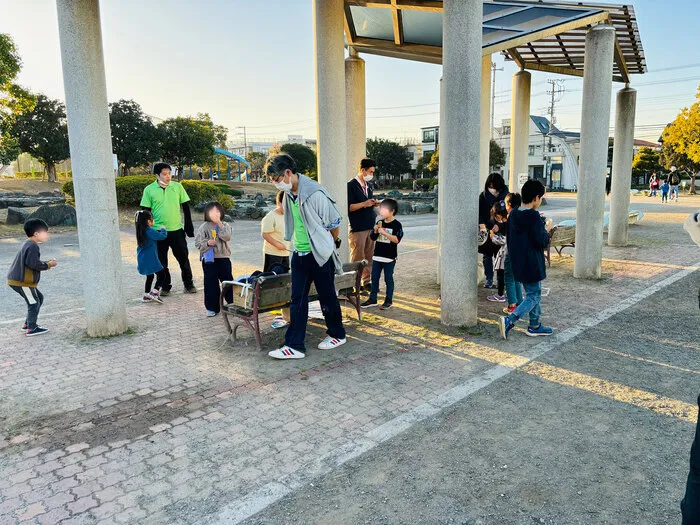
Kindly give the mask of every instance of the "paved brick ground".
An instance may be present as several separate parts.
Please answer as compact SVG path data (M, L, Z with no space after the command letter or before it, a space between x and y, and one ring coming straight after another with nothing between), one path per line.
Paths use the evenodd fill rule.
M483 301L481 330L474 334L439 328L438 288L433 284L435 251L427 250L405 254L399 266L397 308L384 314L368 315L362 324L347 310L349 345L332 352L310 351L306 360L276 363L243 342L233 349L226 338L222 320L201 318L201 295L172 295L163 306L128 303L132 335L92 341L83 337L84 323L80 311L57 312L46 322L53 330L44 337L27 340L9 316L0 325L0 383L0 524L31 523L205 523L215 518L220 509L258 488L298 472L329 453L362 439L372 430L492 367L495 362L514 367L531 346L524 336L500 342L494 322L497 307ZM545 320L561 330L575 326L587 316L697 262L698 255L673 222L660 215L635 231L635 242L629 249L606 249L606 280L597 283L572 281L570 258L555 259L548 284L553 293L544 301ZM309 343L322 338L323 330L317 322L309 328ZM265 343L273 348L282 334L266 334ZM457 360L454 350L468 350ZM2 253L15 248L7 243ZM667 254L673 244L673 261Z

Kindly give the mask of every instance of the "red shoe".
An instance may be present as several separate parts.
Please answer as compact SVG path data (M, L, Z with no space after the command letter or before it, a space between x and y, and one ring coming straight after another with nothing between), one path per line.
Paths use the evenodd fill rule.
M511 314L515 311L516 307L517 306L508 306L503 308L503 312L506 314Z

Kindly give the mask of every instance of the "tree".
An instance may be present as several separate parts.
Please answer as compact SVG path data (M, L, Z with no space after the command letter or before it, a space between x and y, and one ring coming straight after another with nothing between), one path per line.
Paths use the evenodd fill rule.
M388 178L395 179L402 175L411 171L410 161L411 156L406 147L402 146L395 142L384 139L375 138L373 139L368 139L366 149L368 157L372 159L377 163L376 172L379 180L383 177Z
M428 167L428 169L431 173L435 174L439 173L439 157L440 155L439 150L439 145L438 147L432 155L431 158L430 162L427 167Z
M266 155L261 152L250 151L246 156L246 160L250 165L249 170L251 174L259 179L261 176L264 165L266 160Z
M8 164L15 160L21 152L16 138L11 136L9 131L17 115L32 110L36 103L36 97L14 82L21 69L21 61L13 40L9 35L0 33L0 164Z
M131 168L147 164L158 159L160 155L159 133L157 128L143 112L139 104L132 100L123 100L110 104L110 120L113 150L122 166L122 176L128 175Z
M16 141L20 150L29 154L38 159L44 166L49 182L56 182L56 164L70 157L65 107L60 101L50 99L43 95L38 95L36 103L33 109L22 113L16 116L10 126L8 132Z
M649 175L654 172L659 170L660 166L660 160L661 154L648 147L642 147L634 157L632 164L632 172L634 176Z
M491 139L490 141L489 160L489 169L499 168L505 165L506 160L505 151L495 140Z
M662 137L664 146L669 146L665 156L666 160L670 158L681 161L675 166L690 171L691 179L690 193L696 193L695 179L700 162L700 87L696 96L698 100L689 108L684 108L675 119L664 131ZM683 157L675 157L676 153Z
M296 162L298 171L316 180L318 174L317 159L316 152L304 144L292 143L285 143L280 148L280 152L290 155Z
M216 136L210 125L192 117L175 117L163 121L158 126L161 137L161 153L163 160L178 167L179 177L185 166L194 165L207 165L211 162Z
M424 153L419 159L417 163L416 172L423 177L428 176L434 176L434 174L429 171L428 166L432 158L434 151L430 151Z

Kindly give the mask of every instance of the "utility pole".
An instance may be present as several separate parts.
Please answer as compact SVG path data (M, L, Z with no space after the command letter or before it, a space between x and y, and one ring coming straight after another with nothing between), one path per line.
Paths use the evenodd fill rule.
M244 158L247 154L247 141L246 130L246 126L239 126L235 129L241 129L243 130L244 146Z
M550 170L551 160L551 152L553 151L552 136L556 119L555 114L556 103L558 103L562 99L565 92L565 88L562 80L549 79L546 83L550 84L550 89L546 92L551 97L547 112L549 116L549 128L548 132L543 140L546 142L546 137L549 137L547 152L550 156L544 155L546 160L544 177L551 187L551 174ZM543 150L545 145L543 142Z
M496 82L496 72L505 70L502 68L497 68L496 63L492 63L492 73L491 92L492 96L491 107L491 117L490 134L490 138L493 139L494 128L495 108L495 98L496 92L495 88Z

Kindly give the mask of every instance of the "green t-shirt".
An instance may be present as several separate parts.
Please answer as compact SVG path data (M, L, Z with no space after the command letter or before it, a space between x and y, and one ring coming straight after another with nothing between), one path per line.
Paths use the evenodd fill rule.
M190 201L190 199L182 185L172 180L164 190L159 184L155 181L144 189L140 206L151 208L154 218L156 228L164 227L168 231L175 231L183 228L181 213L181 204Z
M300 212L298 198L294 200L291 199L291 207L294 226L294 232L293 239L294 247L297 252L310 252L311 248L307 230L304 225Z

